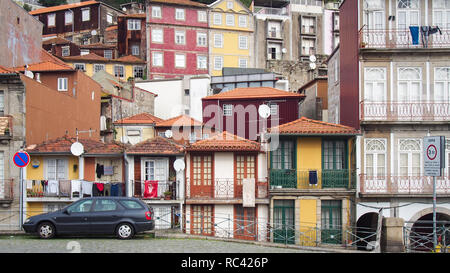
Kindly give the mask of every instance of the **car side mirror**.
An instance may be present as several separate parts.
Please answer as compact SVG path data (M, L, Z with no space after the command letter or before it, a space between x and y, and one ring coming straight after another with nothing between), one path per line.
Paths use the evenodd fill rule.
M71 214L69 210L67 209L63 211L65 212L64 213L68 215L70 215Z

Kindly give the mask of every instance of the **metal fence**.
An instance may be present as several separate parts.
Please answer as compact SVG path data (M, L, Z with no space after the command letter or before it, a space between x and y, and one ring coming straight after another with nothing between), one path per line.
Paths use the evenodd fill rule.
M417 221L415 222L406 222L404 228L404 243L406 252L441 252L450 253L450 221L436 221L436 225L437 243L436 249L434 249L434 244L433 221Z

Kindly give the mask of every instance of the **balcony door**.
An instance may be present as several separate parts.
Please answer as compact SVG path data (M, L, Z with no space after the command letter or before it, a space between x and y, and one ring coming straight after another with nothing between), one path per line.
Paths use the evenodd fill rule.
M140 187L144 189L145 185L145 181L157 181L157 196L163 196L165 191L169 190L169 186L167 182L168 178L168 166L169 168L168 158L143 158L141 161L141 181L136 181L135 188ZM144 193L145 189L141 192Z
M238 239L247 240L257 240L257 224L258 226L256 215L256 208L249 207L247 208L240 205L234 205L234 238Z
M336 188L345 187L349 186L349 173L347 169L347 146L345 140L323 140L322 153L322 188Z
M419 67L402 67L398 69L398 86L397 99L398 103L394 107L393 111L395 111L399 120L409 120L420 117L423 117L425 108L423 103L421 103L422 83L422 69Z
M384 0L364 0L364 12L363 19L367 30L364 33L364 42L368 44L372 47L385 47L386 43L386 38L385 15L385 11L384 13L385 5Z
M409 47L412 46L412 42L409 27L412 26L419 26L420 22L420 5L419 0L397 0L397 14L396 18L397 24L397 47L405 46Z
M369 67L364 69L364 87L363 120L383 120L387 118L387 103L386 96L387 98L386 77L386 68L380 67Z
M399 193L415 193L423 191L423 180L421 176L422 162L422 142L420 138L415 139L399 139L399 157L398 161L399 171L399 175L397 183L397 188Z
M296 154L296 148L295 141L291 140L281 140L278 142L272 142L271 145L272 151L270 156L271 162L270 180L271 186L275 187L290 188L296 188L297 183L296 166L295 156Z
M295 209L295 205L294 200L274 200L273 203L273 241L276 243L291 244L295 244L295 215L294 211Z
M243 178L254 178L256 184L256 175L257 171L256 160L256 155L236 155L234 160L235 164L234 168L235 172L234 178L234 198L243 198Z
M201 154L199 155L191 155L191 170L190 193L191 197L214 197L213 170L213 154Z
M364 150L365 154L364 171L365 174L364 179L364 192L386 192L387 188L386 180L386 163L387 143L387 139L376 139L369 138L365 140L365 145Z
M450 67L436 67L434 73L434 95L433 93L434 103L429 107L432 107L433 120L447 120L450 115Z

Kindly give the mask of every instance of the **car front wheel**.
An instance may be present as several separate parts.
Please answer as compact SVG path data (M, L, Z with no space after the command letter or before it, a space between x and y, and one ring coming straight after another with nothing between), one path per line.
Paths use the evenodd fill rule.
M48 222L43 222L45 223L41 223L38 227L38 235L43 239L49 239L54 237L56 233L56 231L54 225Z
M134 234L134 230L131 224L127 223L122 223L117 227L116 234L119 239L128 239L132 238Z

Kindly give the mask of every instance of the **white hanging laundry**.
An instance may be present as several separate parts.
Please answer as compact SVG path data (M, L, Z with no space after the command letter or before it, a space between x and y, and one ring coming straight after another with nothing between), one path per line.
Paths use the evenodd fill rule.
M81 195L81 181L79 180L71 180L71 195L72 199L74 197L74 193L76 193L77 196L75 197L80 197Z
M48 194L51 195L58 195L59 193L59 181L57 180L48 180L47 191Z
M82 181L81 184L81 196L79 197L83 197L84 194L92 196L92 192L93 182L86 181Z

